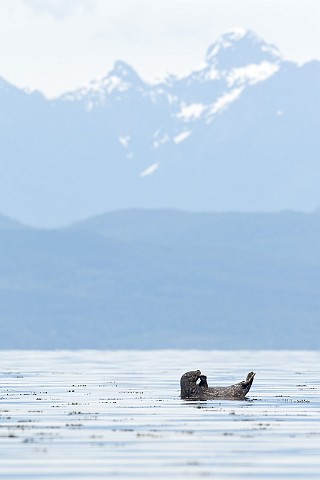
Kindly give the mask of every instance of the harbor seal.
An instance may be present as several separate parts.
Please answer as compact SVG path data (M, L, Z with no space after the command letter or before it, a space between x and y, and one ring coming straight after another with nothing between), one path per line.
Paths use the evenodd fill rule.
M245 380L233 385L225 387L209 387L207 381L207 377L202 374L200 370L187 372L182 376L180 381L181 391L181 399L198 400L221 399L231 399L244 400L251 387L255 376L255 372L249 372ZM201 382L197 383L198 379Z

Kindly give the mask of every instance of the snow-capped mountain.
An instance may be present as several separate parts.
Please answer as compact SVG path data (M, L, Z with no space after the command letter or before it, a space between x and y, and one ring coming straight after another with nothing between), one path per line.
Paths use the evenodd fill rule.
M0 79L0 95L1 155L3 187L0 193L0 211L33 224L56 225L108 210L133 207L169 207L193 210L269 210L292 209L312 210L320 204L320 176L318 131L320 106L320 62L315 61L301 66L284 60L275 46L268 44L250 31L236 30L222 36L208 48L203 65L183 77L169 76L158 84L148 84L125 62L117 61L112 71L103 77L76 91L69 92L54 100L47 100L40 94L23 92Z

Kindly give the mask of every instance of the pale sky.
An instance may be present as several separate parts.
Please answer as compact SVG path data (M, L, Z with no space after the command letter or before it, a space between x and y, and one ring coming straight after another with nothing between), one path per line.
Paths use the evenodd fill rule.
M286 59L302 63L314 59L320 59L320 0L24 0L0 0L0 76L19 87L41 90L46 95L51 97L82 86L92 80L102 76L111 70L116 60L122 60L130 64L144 80L153 81L167 73L182 74L200 65L203 61L207 48L222 34L231 29L239 27L253 30L266 41L276 45Z

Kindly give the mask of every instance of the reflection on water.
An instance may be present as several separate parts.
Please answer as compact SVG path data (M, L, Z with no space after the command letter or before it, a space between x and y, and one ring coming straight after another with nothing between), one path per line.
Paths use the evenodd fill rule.
M204 351L120 351L34 352L1 352L0 459L0 478L42 479L67 478L95 479L108 477L125 478L248 478L320 478L320 417L319 352L267 352L245 351L238 352ZM249 370L254 370L257 375L247 401L227 401L187 402L179 399L179 378L185 371L199 369L208 376L209 385L228 385L244 379Z

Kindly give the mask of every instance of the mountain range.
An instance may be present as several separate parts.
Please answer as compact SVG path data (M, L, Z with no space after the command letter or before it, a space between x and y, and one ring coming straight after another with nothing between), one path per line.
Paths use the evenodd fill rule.
M283 59L276 47L267 43L251 31L235 30L222 36L208 48L203 64L190 73L180 77L170 75L159 83L151 84L144 82L130 65L117 60L112 71L84 87L49 100L40 93L20 90L0 77L0 153L2 186L0 190L0 210L7 215L35 226L58 227L102 212L132 208L171 208L194 211L277 211L288 209L310 212L320 205L319 127L320 121L320 61L314 61L301 65Z

